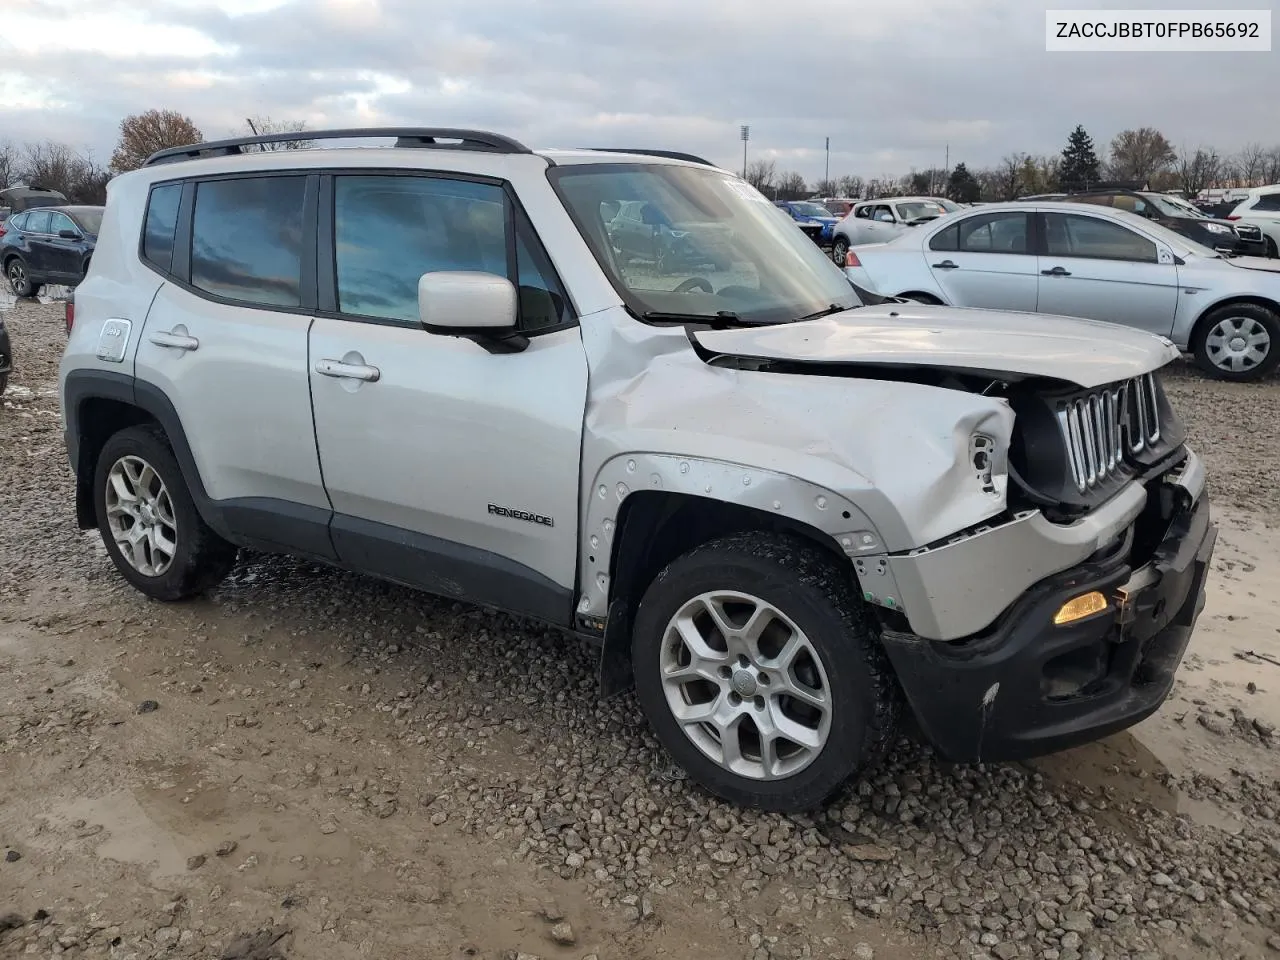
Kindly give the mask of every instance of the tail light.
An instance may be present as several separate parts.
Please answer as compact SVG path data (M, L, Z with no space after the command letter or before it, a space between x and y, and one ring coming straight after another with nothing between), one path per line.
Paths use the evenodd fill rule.
M1232 221L1240 220L1242 218L1238 215L1231 214L1227 215L1226 219Z
M845 265L847 267L861 267L860 260L854 251L851 249L846 252Z
M70 336L74 325L75 314L74 299L70 296L65 302L64 306L65 312L65 324L67 336Z
M2 222L0 222L0 237L4 236L6 232L6 228Z

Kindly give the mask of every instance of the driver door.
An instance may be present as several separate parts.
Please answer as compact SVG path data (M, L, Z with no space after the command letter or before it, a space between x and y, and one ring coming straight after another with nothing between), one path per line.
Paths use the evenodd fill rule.
M924 252L928 266L947 303L956 306L1036 312L1039 286L1037 259L1031 239L1031 213L1019 211L1004 211L999 213L979 214L951 223L931 236Z

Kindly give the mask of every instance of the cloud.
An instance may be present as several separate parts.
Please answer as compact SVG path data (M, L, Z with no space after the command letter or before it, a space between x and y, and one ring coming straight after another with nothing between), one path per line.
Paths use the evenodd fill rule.
M990 166L1011 151L1058 152L1074 124L1083 123L1101 146L1124 127L1156 125L1177 145L1212 145L1225 152L1271 135L1252 92L1274 86L1272 58L1265 54L1049 54L1044 51L1044 9L1021 0L825 0L647 0L642 4L571 0L208 0L55 0L7 0L0 55L0 137L17 142L50 137L109 156L121 117L156 106L183 111L210 137L227 136L254 115L303 120L313 127L390 123L471 126L500 130L534 145L652 146L696 152L733 168L741 164L740 123L751 124L749 151L814 179L823 172L824 138L831 137L831 172L877 176L940 164L949 146L951 161Z

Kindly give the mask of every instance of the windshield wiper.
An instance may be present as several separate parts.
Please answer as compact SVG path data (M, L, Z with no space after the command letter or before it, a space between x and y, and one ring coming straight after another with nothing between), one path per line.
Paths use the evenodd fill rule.
M833 303L827 307L809 315L798 318L796 322L801 322L820 318L855 308Z
M745 321L737 314L731 311L721 310L712 315L701 314L655 311L646 311L641 315L642 319L652 322L662 322L685 323L692 322L713 324L717 322L730 323L740 323L750 325L750 321Z

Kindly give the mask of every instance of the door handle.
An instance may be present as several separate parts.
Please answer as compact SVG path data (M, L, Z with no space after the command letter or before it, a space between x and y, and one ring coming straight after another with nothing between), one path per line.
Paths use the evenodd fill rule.
M1072 274L1059 265L1049 270L1042 270L1040 274L1047 276L1071 276Z
M948 270L953 269L957 269L960 267L949 259L930 265L936 269L944 269Z
M317 373L324 376L342 379L351 379L369 382L377 382L380 378L380 370L376 367L370 365L349 363L331 359L322 359L316 362L315 369Z
M193 351L199 348L199 340L184 333L159 331L150 335L149 339L153 344L164 347L172 348L183 351Z

